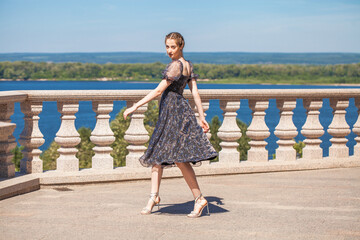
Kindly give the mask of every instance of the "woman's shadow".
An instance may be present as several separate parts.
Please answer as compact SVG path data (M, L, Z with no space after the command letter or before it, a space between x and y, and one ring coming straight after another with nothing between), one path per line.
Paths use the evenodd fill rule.
M155 211L153 211L153 213L158 214L180 214L182 215L190 213L193 210L194 206L194 201L188 201L188 202L176 204L167 204L165 203L161 204L160 202L160 209ZM214 196L207 196L206 199L208 201L208 205L210 214L228 212L228 210L223 208L224 203L222 202L223 198L219 198ZM206 207L202 210L202 215L207 215L207 211ZM153 210L157 209L155 208L155 206Z

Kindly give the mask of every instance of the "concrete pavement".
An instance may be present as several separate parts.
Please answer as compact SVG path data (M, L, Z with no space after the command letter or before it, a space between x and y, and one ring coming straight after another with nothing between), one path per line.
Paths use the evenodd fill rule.
M245 174L199 177L198 180L203 193L210 203L211 216L206 216L205 209L202 218L190 219L185 216L193 209L193 198L183 178L163 179L160 191L161 201L160 211L155 208L153 214L146 216L140 215L140 211L147 201L150 181L139 181L77 186L63 186L51 189L44 189L0 201L0 239L207 239L360 239L360 168L344 168L337 169L268 173Z

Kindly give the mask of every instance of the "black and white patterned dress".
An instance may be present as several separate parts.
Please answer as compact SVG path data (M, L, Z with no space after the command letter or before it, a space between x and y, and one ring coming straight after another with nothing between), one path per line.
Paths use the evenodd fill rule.
M182 95L187 83L192 79L197 79L198 75L193 73L193 64L188 60L191 70L191 76L183 76L183 63L179 60L175 60L168 64L166 68L163 72L163 79L172 82L163 93L159 105L159 117L152 135L150 139L149 145L145 153L140 157L139 161L143 166L148 167L155 165L168 166L166 167L174 166L176 162L190 162L200 166L200 161L209 160L216 158L218 154L208 139L202 128L198 123L193 110L188 102Z

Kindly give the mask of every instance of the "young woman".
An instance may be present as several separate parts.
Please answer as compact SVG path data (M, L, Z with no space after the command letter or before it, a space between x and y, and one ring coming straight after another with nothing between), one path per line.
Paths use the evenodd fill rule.
M141 214L150 214L154 205L158 205L160 201L159 192L160 183L164 167L168 167L176 165L181 171L195 199L194 210L186 216L191 217L197 217L201 216L202 211L206 206L209 215L208 203L201 193L192 165L201 161L214 159L218 154L207 138L205 133L209 131L209 126L205 119L200 97L198 91L196 82L198 75L193 73L193 66L191 62L184 59L183 54L183 49L185 44L184 39L180 33L173 32L165 36L165 42L167 54L172 60L163 72L163 78L157 87L142 99L126 110L123 114L125 118L141 106L162 94L159 106L159 117L149 143L148 148L144 154L139 160L142 165L148 167L152 167L151 176L151 191L150 198L147 205L141 212ZM187 83L193 96L199 115L199 124L197 121L194 113L189 104L182 95Z

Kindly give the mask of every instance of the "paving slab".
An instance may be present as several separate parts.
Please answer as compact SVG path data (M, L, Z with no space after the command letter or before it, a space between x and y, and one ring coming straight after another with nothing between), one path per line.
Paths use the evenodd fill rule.
M201 189L210 204L210 217L204 213L201 218L193 219L185 217L193 208L193 198L183 178L163 179L160 190L161 201L159 211L156 207L151 215L144 216L139 213L146 204L151 184L148 180L77 186L59 186L55 188L46 188L0 201L0 239L207 239L338 239L360 239L360 168L343 168L337 169L228 175L224 176L206 176L198 178Z

